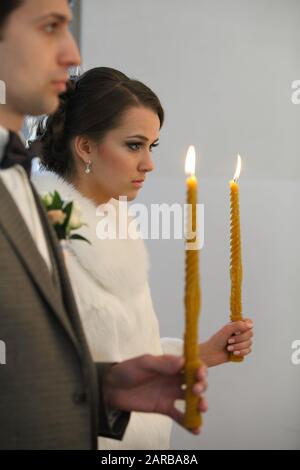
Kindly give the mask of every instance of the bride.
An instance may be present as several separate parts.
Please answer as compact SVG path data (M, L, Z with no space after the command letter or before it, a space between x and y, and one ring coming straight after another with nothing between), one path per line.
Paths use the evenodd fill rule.
M145 183L148 173L154 169L152 154L159 141L159 135L164 119L164 112L157 96L146 86L138 81L130 79L119 71L103 67L90 70L78 78L69 80L67 91L61 95L60 106L57 112L40 125L37 139L40 157L45 171L33 173L33 181L40 193L58 191L62 197L77 202L81 208L83 220L86 224L77 232L89 240L91 244L80 241L68 241L66 262L78 304L83 325L94 360L108 361L120 361L142 354L182 354L182 340L173 338L160 338L158 321L154 311L148 282L149 260L143 241L135 236L124 239L99 239L96 234L99 218L96 214L96 208L110 202L117 212L120 206L119 197L126 196L129 201L134 200ZM133 413L123 441L99 438L99 449L168 449L170 445L171 421L165 417L153 414ZM243 357L251 352L252 338L252 321L248 321L228 324L201 346L201 356L209 367L228 362L229 350ZM115 218L110 215L109 224L115 224ZM132 229L132 221L127 213L128 220Z

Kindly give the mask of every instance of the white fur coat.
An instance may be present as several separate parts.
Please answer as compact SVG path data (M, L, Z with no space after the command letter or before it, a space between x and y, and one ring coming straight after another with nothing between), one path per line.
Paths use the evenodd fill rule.
M96 229L99 218L96 214L96 206L89 200L81 195L75 188L52 173L46 172L33 173L32 179L39 193L58 191L62 197L77 202L81 208L83 221L88 224L77 231L91 242L91 246L84 241L73 241L67 243L66 260L68 269L78 305L81 318L94 361L111 362L124 360L147 353L158 355L163 353L182 354L182 341L170 338L160 339L158 320L154 311L148 281L149 261L143 240L129 239L101 240L97 238ZM99 449L168 449L170 444L171 421L165 417L153 414L133 413L123 440L119 441L99 437ZM113 200L114 205L118 210L118 202Z

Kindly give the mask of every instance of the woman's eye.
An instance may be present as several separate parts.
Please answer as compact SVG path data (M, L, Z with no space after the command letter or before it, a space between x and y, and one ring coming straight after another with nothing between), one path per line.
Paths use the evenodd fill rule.
M159 143L155 143L157 144L152 144L150 148L151 153L153 150L154 149L158 147L159 145Z
M142 144L140 143L128 143L127 145L131 150L136 151L140 149Z
M141 149L143 145L144 144L135 142L137 143L131 142L133 143L127 143L127 147L128 146L130 150L135 151L137 151ZM150 151L152 152L154 148L158 147L159 143L155 143L157 144L152 144L150 147Z

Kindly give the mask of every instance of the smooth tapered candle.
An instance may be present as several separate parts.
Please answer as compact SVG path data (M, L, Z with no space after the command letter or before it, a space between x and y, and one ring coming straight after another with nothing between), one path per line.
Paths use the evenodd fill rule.
M201 413L198 411L200 399L191 392L196 379L196 372L201 364L199 350L198 330L199 318L201 307L201 296L199 270L199 253L197 231L197 195L198 183L195 174L195 148L191 146L188 152L186 162L187 185L187 219L186 242L186 256L185 301L185 331L184 344L185 366L185 382L186 386L185 399L186 404L184 424L189 429L194 429L199 428L202 424L202 420Z
M234 178L230 183L231 214L231 239L230 243L231 249L230 270L231 286L230 304L231 318L232 322L243 320L242 311L242 286L243 270L242 265L241 242L240 217L239 196L239 187L237 182L240 175L241 167L241 158L239 155L236 172ZM235 362L242 362L243 358L230 353L230 361Z

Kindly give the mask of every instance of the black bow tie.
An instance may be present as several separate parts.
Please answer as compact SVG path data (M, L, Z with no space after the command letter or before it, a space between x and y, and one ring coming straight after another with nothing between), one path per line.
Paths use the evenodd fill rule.
M7 169L17 164L22 166L30 178L31 167L33 156L25 147L20 138L16 133L10 131L9 136L9 140L4 152L3 158L0 161L0 169Z

